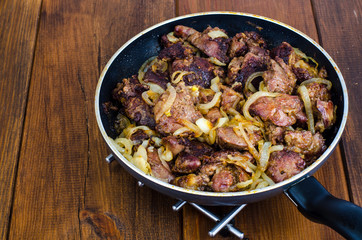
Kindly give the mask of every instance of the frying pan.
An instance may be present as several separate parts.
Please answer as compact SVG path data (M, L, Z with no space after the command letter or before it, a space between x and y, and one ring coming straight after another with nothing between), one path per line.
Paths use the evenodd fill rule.
M203 205L239 205L263 200L284 192L305 216L312 220L328 225L345 237L351 239L362 239L362 208L343 200L335 198L331 195L325 189L312 175L316 171L322 166L334 149L340 139L345 126L348 112L348 98L346 86L340 70L326 51L313 40L304 34L290 26L272 19L250 14L231 12L208 12L182 16L159 23L143 31L132 38L119 49L108 62L100 76L95 95L95 111L98 125L103 137L115 158L128 172L141 182L155 190L172 197ZM126 159L116 148L110 138L115 137L115 133L112 129L110 122L102 107L103 103L111 100L111 92L119 81L136 73L144 61L158 54L160 50L159 40L162 35L172 31L176 25L183 25L191 27L202 32L207 26L218 27L226 30L229 36L234 36L237 32L250 31L258 31L269 44L269 49L277 46L284 41L300 49L309 56L313 57L321 66L325 66L330 80L333 84L332 93L332 98L337 106L337 120L333 127L325 132L325 137L328 148L317 160L303 171L287 180L261 189L249 191L220 193L190 190L169 184L145 174Z

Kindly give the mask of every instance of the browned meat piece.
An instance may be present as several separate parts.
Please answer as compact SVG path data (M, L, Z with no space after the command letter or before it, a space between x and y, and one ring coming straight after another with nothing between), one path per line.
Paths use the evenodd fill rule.
M140 97L143 92L148 90L148 86L142 85L138 80L136 76L135 75L130 78L126 78L122 80L122 83L117 83L116 88L112 91L112 95L113 99L122 103L125 103L129 98L136 97Z
M323 127L324 129L328 129L331 125L332 126L335 120L334 117L334 106L332 101L323 101L317 100L316 104L316 108L317 108L320 114L321 119L324 126Z
M162 47L163 48L167 48L173 45L174 43L170 41L169 40L167 36L168 35L163 35L162 37L161 35L160 44Z
M229 51L229 55L231 59L235 57L244 56L248 51L248 47L243 37L243 33L237 33L232 39L230 45ZM244 35L245 37L245 34Z
M234 181L234 177L231 171L227 170L228 169L223 169L215 174L212 178L212 189L216 192L228 192L231 186L233 185Z
M212 39L209 35L210 32L217 31L225 32L224 30L217 27L213 28L209 27L207 28L201 33L191 28L179 25L175 27L175 35L180 36L190 42L208 56L210 57L214 57L223 63L228 63L229 59L226 54L229 47L229 38L219 37Z
M206 103L210 102L213 98L215 94L215 93L212 89L206 88L201 88L199 89L199 93L198 100L199 98L199 103Z
M159 158L157 151L154 150L154 151L147 150L148 163L149 163L151 167L152 175L159 179L163 181L170 182L174 179L174 177L171 172L168 166L163 165L160 159Z
M191 173L196 171L201 165L201 160L196 156L183 152L181 153L180 153L175 161L175 164L173 168L172 169L173 172L182 173Z
M252 155L248 152L247 151L243 152L242 153L236 150L223 150L215 152L204 162L211 163L224 162L228 157L228 155L235 157L244 157L249 160L247 161L252 161L253 159Z
M286 64L292 66L299 58L297 57L293 48L290 44L286 42L282 42L280 45L272 50L271 53L272 58L275 58L276 56L282 59L285 63Z
M232 89L223 85L221 85L222 92L221 99L221 106L222 106L224 111L226 111L231 108L234 107L242 99L242 95L236 92Z
M175 25L174 31L174 35L180 37L185 40L190 36L196 33L198 33L198 31L192 28L181 25L177 25L176 27Z
M240 173L239 172L238 178L239 182L244 182L250 179L250 176L246 171L241 168L237 166L236 166L238 169Z
M249 152L245 152L241 153L239 151L231 150L224 150L213 153L210 157L203 157L203 164L200 170L200 174L206 179L212 177L211 186L213 191L233 191L236 189L231 186L235 183L243 181L250 179L250 175L246 172L239 166L227 164L228 156L245 158L245 161L251 161L254 159Z
M269 92L274 92L291 94L296 84L296 78L294 74L288 65L285 64L281 58L277 57L276 56L275 61L271 59L271 65L270 69L263 74L264 82Z
M127 115L129 118L134 120L137 124L138 125L145 125L151 127L149 128L154 128L155 126L155 121L150 106L146 103L145 103L143 99L139 97L134 97L129 99L125 105L125 111Z
M208 155L212 153L213 151L212 147L204 143L200 142L196 140L190 140L186 138L171 136L173 135L162 138L162 143L173 153L173 157L180 153L184 151L186 153L199 157L203 155Z
M204 177L200 175L190 174L189 174L187 175L181 176L176 178L173 183L178 186L188 189L197 190L204 190L205 187L207 183L206 179L202 178Z
M189 140L185 138L178 138L172 135L170 136L169 136L162 138L162 142L165 147L166 147L172 152L173 156L175 156L181 152L185 150L186 146L189 144Z
M245 55L245 57L236 57L232 59L228 66L228 75L227 84L231 84L235 82L240 82L244 84L244 83L251 74L255 72L267 70L268 64L270 60L268 56L262 56L253 54L255 53L250 52Z
M283 142L284 138L284 133L285 131L283 127L280 127L270 123L268 124L266 124L265 129L266 127L266 131L265 133L267 137L268 141L270 141L272 144L273 145L281 144Z
M298 83L300 83L304 81L313 77L317 77L318 73L316 69L311 65L309 64L307 59L304 59L296 53L296 52L290 44L286 42L284 42L275 48L271 51L271 57L274 58L278 57L282 59L285 63L291 67L293 72L296 76ZM324 75L325 70L324 72L323 70L320 75Z
M224 71L220 68L210 63L207 59L198 57L192 57L194 58L176 60L172 63L172 67L170 75L177 71L186 71L191 73L182 77L186 85L198 85L204 87L210 87L210 83L213 78L216 77L216 72L222 75Z
M305 161L300 157L298 153L292 151L288 151L282 150L284 151L279 151L271 153L269 160L269 166L267 170L266 169L266 173L274 182L278 183L290 178L295 175L301 172L305 167Z
M304 81L310 79L314 77L306 70L306 69L298 67L292 67L292 70L295 75L297 79L297 81L299 84Z
M148 90L148 88L139 83L138 79L134 75L132 78L124 79L122 83L118 83L116 88L113 90L112 95L115 100L121 102L125 109L125 111L128 117L133 120L139 125L145 125L151 128L155 128L155 121L153 117L152 110L148 104L142 99L141 95L143 91Z
M306 85L311 102L312 106L316 106L316 101L319 100L324 101L328 101L332 98L331 97L330 93L325 84L319 83L314 82Z
M219 109L216 107L212 108L208 111L208 112L205 117L213 124L215 124L218 119L222 117L222 116Z
M137 131L133 133L130 137L130 139L135 145L139 145L142 144L143 141L149 139L149 137L143 130L139 129Z
M269 50L256 46L253 46L249 48L249 52L250 52L258 56L263 56L269 58Z
M319 71L318 73L318 77L324 79L326 79L328 76L327 70L326 70L325 66L322 66Z
M217 136L216 141L218 145L222 148L233 149L243 150L247 150L248 149L248 145L247 144L243 138L238 136L234 131L232 127L221 127L216 129ZM263 138L262 137L261 132L254 132L252 133L248 133L248 136L252 144L254 145L259 141Z
M148 69L144 76L144 82L149 83L153 83L158 85L164 89L168 88L167 87L167 83L169 82L168 73L166 72L163 73L158 71L154 72L151 68L149 69Z
M196 50L192 47L191 46L181 42L176 42L178 43L173 44L168 47L161 50L159 55L158 56L159 59L166 60L168 61L178 59L182 59L190 57L196 53Z
M284 137L287 149L305 155L308 160L312 159L316 159L325 149L326 148L325 143L325 141L320 133L317 133L313 135L310 131L303 130L301 131L286 131Z
M227 74L228 78L226 80L227 83L231 85L232 84L235 82L238 76L238 74L241 69L243 64L244 58L243 56L239 56L241 57L236 57L232 59L228 66L228 70Z
M171 108L170 112L170 116L166 116L164 113L161 117L157 122L156 130L163 134L168 135L166 134L171 134L178 129L184 126L177 122L181 119L185 119L193 123L198 119L202 117L202 114L195 108L194 104L194 100L189 89L185 87L184 82L180 82L175 88L177 93L176 98ZM158 101L154 106L154 110L155 116L162 108L162 107L167 100L170 93L166 90L160 97Z
M303 111L303 104L299 97L286 94L282 94L279 96L274 98L270 97L262 97L256 100L250 107L250 112L256 115L261 117L263 121L271 121L275 125L284 127L286 126L290 126L296 123L297 119L301 123L305 123L307 120L306 116Z
M160 133L164 135L168 135L173 133L180 128L184 126L178 122L175 118L171 117L166 117L164 114L160 119L156 126L156 130Z
M266 44L264 39L258 34L257 33L252 31L253 32L248 32L238 33L232 38L229 50L228 52L231 59L232 58L242 56L243 56L249 51L255 51L256 48L264 49L266 48Z
M196 140L191 140L193 141L190 141L185 150L185 152L198 157L202 157L204 155L210 155L214 151L212 147L207 144L200 142Z
M118 112L119 108L116 106L110 101L106 102L105 101L102 105L102 107L105 113L108 115L114 112Z
M200 173L203 174L207 176L211 176L215 173L217 169L222 168L223 164L222 162L210 162L211 163L207 163L203 164L201 168L200 169ZM210 160L212 161L214 159Z

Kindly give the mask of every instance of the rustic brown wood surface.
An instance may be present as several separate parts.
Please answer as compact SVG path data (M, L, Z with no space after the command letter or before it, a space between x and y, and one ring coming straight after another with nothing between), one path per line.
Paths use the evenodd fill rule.
M12 206L14 186L16 181L17 166L22 137L25 112L29 85L32 68L34 51L36 42L38 19L41 4L40 0L27 3L20 0L0 1L0 4L0 95L0 168L0 239L6 238L8 232Z
M180 15L204 11L225 10L246 12L267 16L286 23L300 30L321 43L337 62L345 78L349 93L350 107L349 118L342 142L327 162L314 176L335 196L362 205L361 182L361 122L362 112L359 107L361 100L361 70L359 62L361 55L361 1L353 0L348 5L335 1L286 1L238 0L219 1L201 0L197 1L185 0L132 1L61 0L15 1L5 0L0 2L0 53L2 57L0 72L0 125L1 154L0 165L0 239L209 239L207 233L215 224L188 205L178 213L172 211L171 207L176 201L146 187L142 188L137 187L137 181L115 162L108 165L103 159L109 154L97 126L94 113L94 94L99 75L108 60L119 47L138 32L158 22ZM281 195L258 203L248 205L236 218L236 226L245 232L250 239L343 239L337 233L325 226L311 222L303 217L285 196ZM220 215L230 208L225 207L210 208ZM236 239L232 237L224 238L218 236L214 239Z
M361 45L362 37L361 33L362 29L362 2L357 0L349 1L347 5L341 1L337 1L333 4L323 0L324 1L313 1L317 22L319 27L320 39L323 46L335 60L339 67L345 79L349 95L349 115L345 131L342 139L346 168L350 184L351 200L358 205L362 206L362 186L361 182L362 162L362 146L362 123L361 118L362 114L362 110L360 106L362 102L362 86L361 82L362 78L362 69L360 66L362 55L362 47ZM335 12L339 14L330 14Z

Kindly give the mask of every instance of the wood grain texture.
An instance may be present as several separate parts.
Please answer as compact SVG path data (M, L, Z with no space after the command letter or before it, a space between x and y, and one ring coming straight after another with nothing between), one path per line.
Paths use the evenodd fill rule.
M314 8L316 16L322 45L337 63L344 77L347 87L349 98L349 113L346 128L343 136L342 141L352 194L351 200L357 205L362 206L362 173L362 151L362 124L361 119L362 111L361 109L362 97L361 93L362 89L362 69L360 66L362 54L362 48L361 44L362 38L361 34L362 30L362 2L357 0L351 1L347 3L340 1L313 1Z
M154 2L144 2L146 10L138 11L138 2L130 1L109 1L101 3L97 1L51 1L45 0L42 7L39 32L29 97L19 164L10 235L10 239L160 239L180 238L179 215L171 211L173 201L145 188L139 190L136 186L136 181L117 164L107 165L104 159L108 153L95 121L94 108L94 94L99 75L108 58L127 40L138 32L154 23L164 20L174 15L173 1L158 1L160 9L149 10Z
M236 226L244 232L251 239L343 239L339 235L328 227L311 222L302 216L291 202L284 196L277 196L277 197L247 206L236 218ZM310 1L261 1L257 0L249 1L239 1L235 0L223 1L195 1L178 1L178 14L181 15L198 12L220 10L244 12L256 14L272 18L290 25L305 33L318 42L318 36ZM337 148L325 165L314 175L331 193L340 198L349 200L348 190L340 150L338 146ZM207 233L215 224L199 213L195 213L191 207L184 208L183 222L184 220L184 239L212 239L207 236ZM339 176L332 178L329 176ZM263 230L260 231L261 226Z
M41 4L41 0L25 2L20 0L6 0L0 2L0 92L0 143L0 170L0 239L5 239L8 231L11 211L13 192L14 187L21 140L26 103L34 52L38 22L38 18Z

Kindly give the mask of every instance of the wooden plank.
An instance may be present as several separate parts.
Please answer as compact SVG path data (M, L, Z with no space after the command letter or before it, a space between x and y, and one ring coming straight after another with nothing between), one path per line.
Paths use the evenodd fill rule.
M362 92L362 70L360 66L360 60L362 56L362 48L361 44L362 38L361 34L362 28L362 2L357 0L351 1L346 4L340 1L313 1L314 10L318 20L317 23L321 38L322 45L337 63L345 79L349 96L349 115L345 131L342 138L343 150L347 167L352 201L362 207L362 174L362 164L361 160L362 156L361 148L362 144L362 125L361 121L362 113L360 106L362 99L361 90Z
M147 2L141 7L136 1L108 1L101 3L95 0L71 1L55 1L45 0L42 8L39 34L36 52L22 147L21 151L10 234L10 239L95 239L103 238L112 239L179 239L179 216L171 210L172 200L146 188L138 189L135 180L116 163L107 166L104 159L107 155L107 150L96 124L94 112L94 93L99 75L109 57L127 40L141 30L155 23L173 16L173 1L158 1L159 9Z
M286 197L281 195L264 201L247 206L245 210L236 217L236 226L245 232L247 236L253 239L342 239L337 233L325 226L311 222L303 217L294 206ZM312 6L310 2L306 0L302 1L258 1L260 0L246 1L231 0L225 1L179 1L177 14L181 15L198 12L220 10L246 12L260 15L272 18L288 24L302 31L317 41L318 37L313 15ZM326 163L314 176L321 181L332 194L344 199L349 199L347 186L346 177L343 171L343 160L342 160L339 147L337 149ZM184 239L189 239L195 236L197 237L192 239L209 239L207 232L215 225L205 217L193 211L195 210L189 207L184 209L183 222L184 220L184 230L183 228Z
M12 200L17 168L26 104L27 94L29 86L38 22L38 18L41 4L41 0L24 2L20 0L6 0L0 2L0 54L1 58L0 65L0 142L2 143L0 147L0 217L0 239L5 239L8 231L11 212Z

